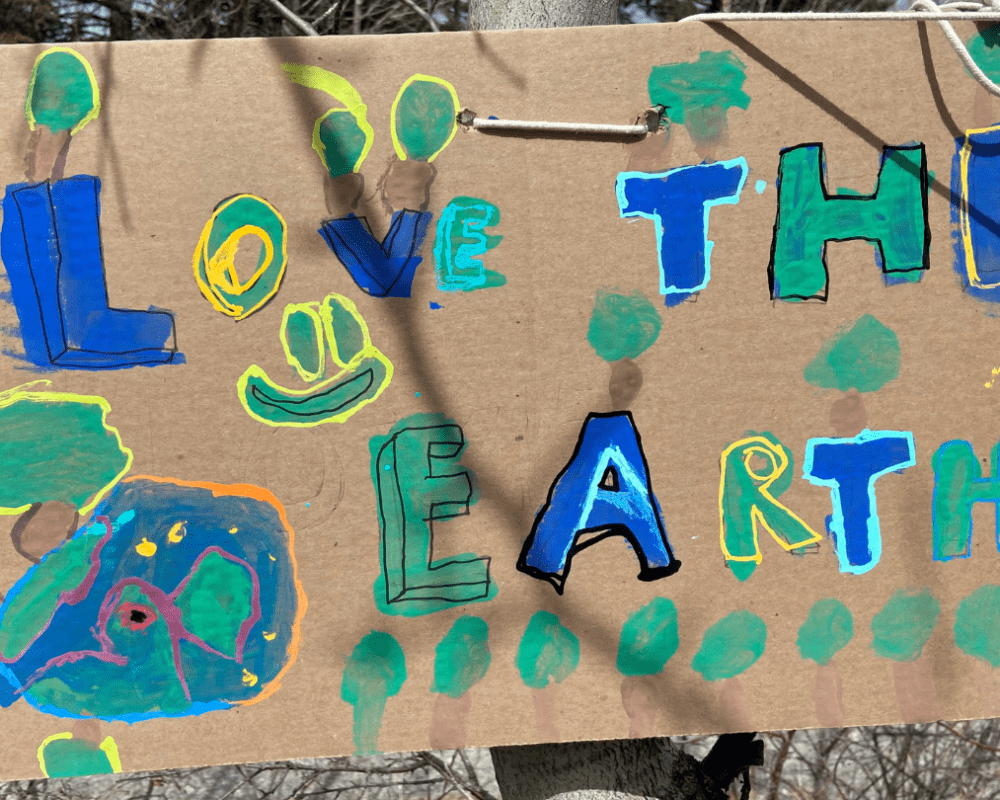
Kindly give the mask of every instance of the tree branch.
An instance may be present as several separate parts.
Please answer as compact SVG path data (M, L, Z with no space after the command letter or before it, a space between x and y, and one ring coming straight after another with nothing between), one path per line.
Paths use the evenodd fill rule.
M291 23L297 27L307 35L312 36L320 36L314 27L293 12L279 0L267 0L277 11Z

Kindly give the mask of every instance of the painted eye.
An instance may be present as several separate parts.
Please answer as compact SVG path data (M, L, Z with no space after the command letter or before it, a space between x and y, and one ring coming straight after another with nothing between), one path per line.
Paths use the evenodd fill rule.
M143 630L157 620L158 616L154 608L148 605L129 602L124 602L116 610L121 626L126 629L133 631Z

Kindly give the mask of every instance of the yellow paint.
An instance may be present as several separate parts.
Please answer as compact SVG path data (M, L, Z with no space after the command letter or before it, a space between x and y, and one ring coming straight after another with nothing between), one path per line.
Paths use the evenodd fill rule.
M122 769L118 749L116 743L112 737L108 736L100 744L100 749L105 752L114 773L117 774L122 772Z
M57 46L45 50L37 58L34 63L29 81L25 105L25 112L30 130L34 131L37 124L31 106L37 71L42 60L51 53L58 52L67 53L80 61L89 78L93 95L93 109L70 130L71 136L76 134L87 124L98 116L100 109L99 88L92 67L84 57L73 49Z
M102 424L107 433L115 437L119 447L126 457L126 462L123 468L117 475L95 494L87 504L79 509L80 516L85 517L127 473L132 466L133 454L131 450L124 446L118 429L107 424L107 416L111 410L110 403L103 397L60 392L30 391L36 386L50 386L52 382L46 379L40 379L0 392L0 408L4 408L22 400L38 402L71 402L98 405L102 411ZM0 515L21 515L31 508L30 503L16 508L0 507Z
M194 254L193 267L195 278L201 292L215 309L237 320L244 319L265 305L277 292L281 284L287 264L287 224L276 208L264 199L252 194L246 193L231 197L217 207L204 227ZM209 241L216 218L232 204L247 197L267 207L282 227L280 263L272 290L248 308L228 301L219 292L240 296L253 287L270 268L277 258L274 243L268 233L258 226L247 224L233 231L212 255L208 251ZM248 235L256 235L262 240L265 250L265 258L252 277L243 283L239 280L235 267L235 258L240 239ZM201 265L204 265L205 279L201 275Z
M344 105L344 109L332 109L318 119L314 126L312 137L312 147L318 153L325 167L329 168L325 153L325 149L320 138L320 124L332 113L349 113L353 115L359 127L365 135L365 144L360 155L353 167L353 172L358 172L373 144L374 132L367 118L367 108L360 95L349 81L339 75L318 67L286 63L282 65L286 76L294 83L326 93Z
M994 288L1000 286L1000 282L985 283L981 278L976 265L971 233L971 224L969 212L969 191L968 166L971 154L970 138L973 134L988 133L1000 130L1000 125L994 125L989 127L967 130L965 134L965 139L960 155L961 194L960 203L960 226L965 255L966 272L970 285L979 288Z
M985 383L985 388L992 388L996 381L997 376L1000 375L1000 367L994 367L991 371L991 379Z
M167 535L168 541L175 543L182 541L186 532L186 521L181 521L174 524L169 531Z
M324 327L318 308L319 303L311 302L291 304L285 305L279 336L288 363L292 366L303 381L311 383L321 378L325 370L325 360L326 348L323 343ZM314 334L319 345L317 371L310 371L305 369L298 358L292 353L287 340L287 326L289 317L296 313L301 313L307 315L313 324ZM336 348L333 348L333 354L336 361Z
M400 88L391 108L390 127L394 149L401 160L407 160L407 156L396 134L396 117L397 107L404 91L411 84L417 81L426 81L438 83L448 91L452 98L456 117L460 110L460 105L456 90L451 83L441 78L420 74L415 74L405 81ZM428 163L432 162L447 146L455 136L458 128L457 124L452 127L451 133L442 146L427 159Z
M228 532L231 534L235 534L238 532L238 528L234 526L235 527L230 528Z
M269 554L268 555L269 559L272 561L276 561L276 559L273 555Z
M263 638L268 641L274 640L278 632L269 632L265 631L263 634Z
M821 535L814 531L797 515L775 499L768 491L768 487L784 472L788 465L788 459L784 449L775 445L764 437L756 436L746 438L733 443L723 451L721 458L721 475L719 493L720 545L725 558L732 561L753 561L760 565L762 558L762 554L759 544L759 528L763 527L786 552L822 541ZM737 556L729 552L725 540L724 510L725 484L728 459L735 450L742 450L744 454L743 460L744 466L751 477L763 482L756 490L775 506L781 508L813 535L811 539L795 543L786 542L769 526L756 504L752 505L751 514L755 555ZM760 475L750 469L750 459L755 455L763 457L771 462L771 472L767 475Z
M155 543L149 542L144 536L140 544L136 545L135 550L141 555L145 557L152 557L157 552L157 547Z
M251 687L256 685L258 681L258 676L250 672L244 668L242 680L243 684Z
M240 401L247 413L258 421L273 427L310 427L333 422L342 423L368 404L375 401L390 384L394 369L388 358L372 344L368 326L354 303L348 297L332 292L320 303L314 302L295 305L300 309L309 305L317 310L322 323L331 358L342 369L334 376L301 390L291 389L280 386L270 379L263 369L256 365L251 365L238 380L237 388ZM302 396L312 395L338 383L351 373L367 358L374 358L383 364L386 372L383 381L373 395L352 406L339 414L309 422L291 422L275 423L254 413L246 399L247 383L251 377L258 378L276 392ZM339 303L357 322L363 335L363 347L346 363L340 359L333 327L333 316L330 305L334 302ZM282 336L282 345L288 362L293 363L293 357L289 352L286 339Z

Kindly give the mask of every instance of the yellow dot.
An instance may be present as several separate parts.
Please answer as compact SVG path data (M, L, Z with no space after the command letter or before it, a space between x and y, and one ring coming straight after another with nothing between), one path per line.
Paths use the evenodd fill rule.
M136 551L141 555L145 557L150 557L154 555L157 549L155 543L150 542L143 536L142 542L135 547Z
M248 686L254 686L258 681L258 677L244 668L243 671L243 676L242 680L244 684Z
M271 561L276 561L276 558L272 555L268 554Z
M234 526L235 527L230 528L229 531L230 534L234 534L238 532L238 528Z
M167 537L170 542L175 543L180 542L186 533L185 522L181 521L174 524L168 533Z
M274 640L276 636L276 632L271 632L263 631L263 638L268 641Z

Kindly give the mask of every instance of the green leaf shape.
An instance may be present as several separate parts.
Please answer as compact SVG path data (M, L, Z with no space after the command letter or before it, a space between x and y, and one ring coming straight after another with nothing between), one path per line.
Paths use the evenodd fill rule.
M449 83L426 76L413 76L401 89L393 105L393 131L398 154L420 161L431 161L450 141L457 130L456 116L459 110L457 100Z
M37 124L45 125L54 133L69 131L75 133L98 114L100 108L98 88L90 65L80 54L67 48L57 47L45 51L36 59L29 82L25 106L25 114L32 128Z
M479 617L464 615L457 619L451 628L435 649L434 678L431 691L457 698L462 696L485 676L491 663L491 653L488 640L488 624Z
M657 597L630 615L623 626L619 643L616 665L619 672L627 676L652 675L661 672L669 659L675 654L679 643L677 608L669 598Z
M827 665L836 653L849 643L854 636L853 618L849 609L839 600L832 598L825 598L817 601L811 608L798 633L796 643L802 659L810 659L823 666Z
M123 446L117 430L106 424L106 416L110 408L104 398L13 390L0 396L0 482L0 513L22 513L33 503L60 501L86 512L123 477L131 464L132 452Z
M879 656L900 662L914 661L920 656L937 623L940 613L940 604L927 587L918 592L911 590L897 590L871 622L872 640L871 647Z
M54 738L47 741L41 749L41 756L44 760L45 775L49 778L64 778L95 775L114 774L115 770L107 754L98 743L84 739L68 738Z
M369 138L353 113L347 109L332 109L317 120L314 131L314 142L320 143L319 154L330 175L335 178L356 171L360 168Z
M809 384L826 389L837 389L844 391L853 388L860 392L874 392L898 377L901 357L898 337L894 332L870 314L865 314L851 326L840 331L826 342L803 372L803 377Z
M244 567L225 558L217 552L210 552L204 557L178 597L175 603L181 612L183 623L187 630L217 650L231 657L236 657L236 639L242 624L252 614L253 583L250 575Z
M691 122L690 117L701 118L705 110L712 108L726 109L733 106L746 110L752 99L742 89L746 77L744 63L731 51L702 51L696 61L666 64L652 67L648 81L648 90L652 104L665 106L665 115L672 123L683 124ZM710 131L697 131L703 135Z
M578 666L580 654L579 640L570 630L562 625L558 616L546 611L538 611L531 618L522 637L516 656L516 664L524 684L533 689L543 689L553 680L557 683L563 682Z
M713 681L735 677L751 667L762 655L766 647L767 627L760 617L746 610L739 610L729 614L706 630L699 648L692 661L691 667L706 680Z
M604 361L612 362L625 358L635 358L647 349L656 341L663 324L656 308L639 290L628 296L599 289L596 296L587 334L588 343Z

